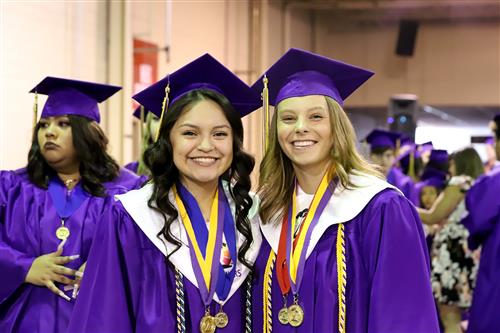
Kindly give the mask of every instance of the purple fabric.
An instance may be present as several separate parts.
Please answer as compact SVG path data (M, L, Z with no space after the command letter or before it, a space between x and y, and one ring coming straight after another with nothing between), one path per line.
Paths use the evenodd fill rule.
M301 71L289 76L284 84L279 91L275 101L276 105L282 100L293 97L299 97L311 95L321 95L330 97L341 104L343 104L343 100L340 95L331 78L326 75L316 71Z
M415 203L418 198L418 194L416 192L415 186L414 182L411 177L406 175L402 172L400 168L393 166L389 171L387 178L387 182L396 187L412 202Z
M134 173L137 173L139 163L138 161L134 161L125 165L124 168Z
M371 132L368 135L365 139L370 145L371 150L378 148L388 148L395 149L397 140L402 136L398 133L388 131L384 130L376 129Z
M393 190L385 190L376 196L358 216L345 224L345 235L347 270L346 311L346 331L352 333L385 333L389 332L426 333L439 332L437 317L430 282L429 260L421 222L415 210L407 200ZM284 303L274 270L272 279L273 332L317 333L338 331L338 313L336 245L337 224L327 229L306 262L304 279L299 294L299 303L303 307L305 315L303 324L295 329L279 323L277 315ZM259 285L253 292L254 332L262 332L263 323L262 308L263 291L262 287L263 275L270 249L269 244L265 241L255 267ZM292 302L290 295L287 304Z
M0 289L0 332L65 332L75 301L69 302L54 294L47 288L24 283L25 278L34 259L41 255L56 251L59 240L55 235L55 231L62 224L48 190L37 187L30 182L24 168L17 171L0 171L0 270L2 274ZM89 196L64 223L72 231L61 255L70 255L79 254L80 258L66 265L66 266L77 270L87 259L96 226L101 222L101 216L112 202L112 198L104 198ZM133 180L129 175L122 173L120 179L123 183L105 183L109 195L124 193ZM61 290L63 285L57 285ZM66 295L71 296L70 290ZM138 177L134 176L136 183Z
M165 95L165 89L169 84L170 88L169 96L170 106L181 96L190 91L203 88L213 90L222 93L236 109L242 117L261 107L260 95L251 90L250 87L226 67L208 53L196 59L147 88L132 97L133 99L157 116L161 116L163 102Z
M349 96L375 73L364 69L297 48L291 48L266 71L265 74L269 80L268 87L270 105L277 105L281 101L287 98L304 96L309 95L322 95L330 97L343 106L345 99ZM263 89L263 75L251 86L255 92L260 94Z
M481 246L481 255L478 275L471 306L468 333L500 332L500 318L499 314L500 304L500 266L499 262L500 254L500 200L498 196L500 185L500 168L496 168L486 175L479 178L467 193L465 200L468 214L462 221L463 225L469 230L469 248L475 249Z
M97 103L101 103L119 91L122 87L91 82L52 77L46 77L29 92L48 95L48 98L41 113L41 117L45 118L53 116L74 115L83 116L100 123L100 116Z
M79 115L93 120L99 123L100 121L100 116L98 106L95 100L82 93L75 89L66 88L66 89L59 90L51 93L48 98L41 113L41 117L45 118L57 116L72 115Z
M99 226L91 252L75 311L68 332L176 332L175 270L166 264L165 257L145 235L124 209L120 202L116 203ZM186 332L198 332L198 326L205 308L198 289L184 277L185 310L186 314ZM229 323L226 328L217 330L217 332L244 332L245 298L245 287L241 286L225 305L224 310L229 316ZM216 302L210 304L211 313L216 313Z

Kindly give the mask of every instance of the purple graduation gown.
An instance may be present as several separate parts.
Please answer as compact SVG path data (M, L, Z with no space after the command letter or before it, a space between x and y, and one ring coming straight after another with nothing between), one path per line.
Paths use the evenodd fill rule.
M134 173L137 173L138 167L138 163L139 165L138 161L133 161L135 162L131 162L125 165L124 168Z
M386 189L374 196L358 215L345 223L345 235L347 270L346 309L346 332L359 333L419 332L426 333L439 332L437 317L430 282L429 260L422 227L418 215L410 202L395 190ZM279 323L277 316L278 312L283 306L283 300L274 268L272 283L272 320L273 332L322 333L338 331L338 314L336 240L338 224L333 224L326 229L306 261L303 280L299 294L299 302L303 307L305 315L303 324L294 330L291 326ZM253 294L254 314L254 332L263 332L262 288L264 271L271 247L265 240L261 249L261 255L256 263L256 274L259 286ZM289 295L288 305L292 304L293 297Z
M475 249L481 246L481 255L476 285L473 296L470 312L469 324L467 332L473 333L500 332L500 200L498 196L500 188L500 168L495 168L488 174L479 178L467 193L465 200L468 213L462 222L469 232L469 249Z
M401 191L409 200L415 204L418 204L418 196L417 192L414 187L415 186L414 182L411 177L408 176L403 173L400 168L396 167L392 167L389 172L387 176L387 182L393 185Z
M34 259L41 255L56 251L60 241L54 233L61 223L48 190L37 187L30 182L25 169L15 171L0 171L0 269L1 273L0 296L0 332L64 332L67 327L74 304L73 300L69 302L54 294L48 288L23 283ZM87 259L96 226L101 220L100 216L106 211L109 204L114 200L110 197L105 198L88 196L73 214L65 221L71 233L64 247L63 256L79 254L80 258L69 263L67 267L78 269ZM109 195L123 193L132 188L139 186L142 180L131 172L121 169L119 177L115 181L104 184ZM62 291L63 285L56 284ZM65 293L71 297L71 290Z
M99 225L94 244L92 248L74 313L69 326L68 332L176 332L176 294L175 271L171 263L166 264L165 248L171 253L172 248L157 237L158 225L163 226L163 218L145 205L151 194L147 191L152 185L148 185L140 190L130 192L120 198ZM245 332L245 296L247 291L244 270L240 271L241 263L237 262L235 282L238 278L242 284L229 297L223 308L229 319L228 325L223 329L217 329L217 332ZM199 332L199 323L205 312L205 307L197 287L184 275L183 279L185 307L186 332ZM181 235L182 248L177 252L170 255L176 267L181 270L192 266L186 240ZM258 217L255 213L250 213L249 218L252 224L252 232L254 236L252 255L247 252L247 260L253 262L258 253L261 242ZM140 207L130 214L124 206L125 197L129 197L127 202ZM219 311L219 306L213 299L210 305L212 315ZM179 238L179 228L172 232Z

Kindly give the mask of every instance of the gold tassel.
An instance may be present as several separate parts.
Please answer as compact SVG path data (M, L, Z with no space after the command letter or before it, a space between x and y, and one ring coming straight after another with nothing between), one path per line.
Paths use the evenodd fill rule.
M155 141L156 143L158 139L160 134L163 123L164 113L167 111L169 103L169 97L170 87L170 83L167 83L167 85L165 89L165 96L163 100L162 106L162 110L160 120L160 124L157 132L156 134Z
M33 108L33 128L35 128L38 120L38 95L36 91L35 92L35 96Z
M409 159L408 176L415 180L415 160L414 151L410 151Z
M144 138L144 134L145 116L145 111L143 106L141 104L140 107L140 132L141 142Z
M263 116L264 123L263 152L264 153L267 151L269 138L269 102L268 83L268 79L266 75L264 75L263 80L263 87L262 94L263 106L264 118Z

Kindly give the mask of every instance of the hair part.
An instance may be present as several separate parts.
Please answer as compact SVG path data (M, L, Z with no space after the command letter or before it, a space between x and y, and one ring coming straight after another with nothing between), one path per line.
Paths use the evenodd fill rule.
M262 223L267 224L272 218L277 217L276 223L280 222L284 215L293 195L295 174L292 163L280 147L278 140L277 125L279 108L278 104L273 115L270 130L269 144L260 167L259 187L258 192L261 199L260 212ZM340 186L347 189L351 189L356 187L349 178L350 174L366 173L383 179L382 173L378 172L375 166L365 160L356 149L356 135L353 127L346 113L336 101L329 97L325 96L328 107L331 130L333 141L330 155L331 163L328 171L330 178L338 177Z
M250 176L255 164L254 158L243 150L243 127L239 113L233 107L226 97L217 92L206 89L199 89L190 92L179 98L165 113L159 129L160 133L157 141L147 148L144 154L144 164L150 169L153 186L153 192L148 202L148 206L162 215L164 219L164 224L157 237L163 236L169 242L176 245L176 249L168 255L167 260L182 244L171 232L171 226L179 215L174 203L170 201L169 193L173 186L179 179L179 171L173 161L173 148L170 139L170 134L175 124L182 115L201 101L209 100L218 104L231 126L233 134L233 160L228 170L220 177L230 183L230 195L234 202L236 211L235 222L237 230L246 238L238 251L238 259L251 270L253 266L246 260L245 256L253 240L248 214L254 202L249 194L251 186Z
M76 115L67 115L69 120L72 133L73 145L76 152L76 156L80 163L79 169L82 186L90 195L104 197L106 193L103 183L111 181L119 175L119 165L107 152L108 139L98 124L94 121L85 117ZM28 156L28 161L27 170L30 180L39 187L47 189L50 177L58 174L46 161L41 152L38 140L38 132L40 128L40 122L38 122L34 129L32 139L32 144Z

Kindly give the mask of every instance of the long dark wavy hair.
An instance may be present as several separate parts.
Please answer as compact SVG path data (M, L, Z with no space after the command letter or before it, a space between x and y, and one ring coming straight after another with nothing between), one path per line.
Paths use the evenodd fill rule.
M169 192L174 184L179 180L179 171L173 161L173 149L170 139L171 130L182 114L201 101L210 100L218 104L221 108L232 129L233 135L233 159L229 169L220 177L230 183L230 194L235 204L236 213L235 220L237 230L246 238L238 251L238 259L251 270L252 268L245 258L245 254L253 241L250 222L248 218L248 214L253 202L249 194L251 183L250 175L256 162L252 156L243 151L243 126L239 115L225 96L208 89L192 90L174 102L164 115L160 128L160 134L158 140L144 152L144 162L151 172L151 177L153 184L153 193L148 202L150 208L157 211L163 215L165 223L158 236L163 235L167 241L177 246L175 250L168 256L167 260L181 245L180 241L172 234L170 228L172 224L178 217L178 212L174 205L169 198Z
M69 120L72 132L73 143L80 165L79 170L81 178L81 183L85 191L94 196L104 197L106 193L103 183L111 181L119 175L119 165L107 152L108 139L100 127L96 122L85 117L74 115L68 115ZM55 170L50 167L42 155L38 140L38 133L40 126L40 121L35 127L33 132L32 143L28 156L28 161L27 170L30 180L39 187L47 189L50 176L56 175Z

